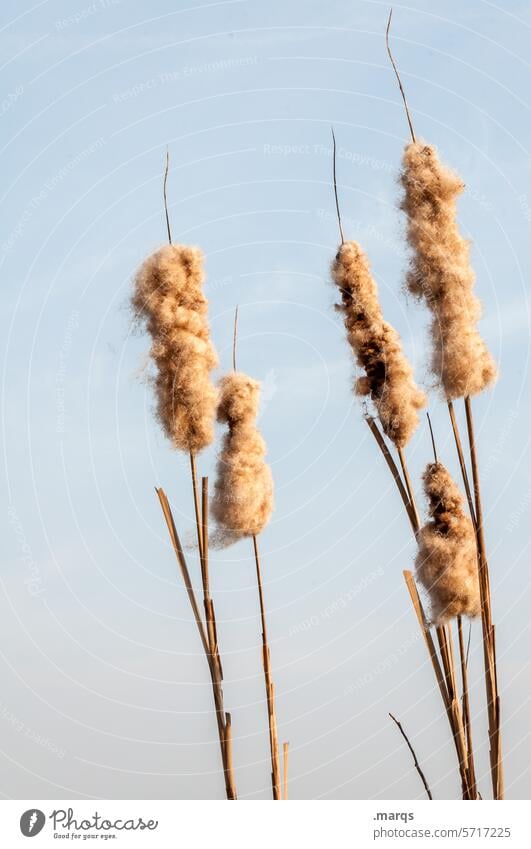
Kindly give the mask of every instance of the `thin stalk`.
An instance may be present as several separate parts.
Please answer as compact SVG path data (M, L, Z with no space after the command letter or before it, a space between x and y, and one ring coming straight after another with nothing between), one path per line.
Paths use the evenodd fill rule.
M343 245L345 241L344 236L342 225L339 203L338 196L337 184L336 167L336 142L335 135L333 127L331 129L332 133L333 145L333 180L335 200L341 243Z
M283 799L288 801L288 769L289 747L289 743L284 741L283 746Z
M190 452L190 462L193 496L197 538L199 554L200 558L202 558L202 552L203 536L201 528L201 521L199 497L198 490L196 461L194 452ZM204 583L204 577L202 574L203 581Z
M156 492L159 499L166 522L171 540L181 572L187 592L201 640L205 653L208 654L208 643L201 616L191 581L189 572L184 554L174 521L171 509L165 492L160 488L156 488Z
M169 245L172 245L172 240L170 222L168 210L167 197L167 184L169 169L169 151L167 148L166 155L166 160L163 187L164 205L167 230L168 238Z
M185 557L176 528L171 509L167 497L162 489L156 489L159 498L170 536L188 594L205 653L209 669L216 712L216 717L227 799L232 800L237 799L232 756L232 737L230 723L230 714L225 713L223 705L222 672L217 643L214 608L210 598L204 595L204 603L207 620L207 628L206 632L200 616L198 605L192 585Z
M500 703L497 686L495 635L492 617L490 583L483 519L478 460L471 402L470 396L464 399L473 483L476 521L475 529L477 546L483 640L484 652L485 678L489 728L490 756L493 796L495 800L504 799L504 789L501 738Z
M401 477L400 473L385 441L375 421L372 417L367 415L365 419L386 462L392 474L396 484L414 533L418 532L419 526L416 522L414 512L412 509L408 494Z
M474 526L476 525L476 517L474 503L472 495L464 455L458 427L454 409L453 403L450 399L448 402L448 409L457 452L462 476L468 503L470 513Z
M416 139L414 130L409 110L405 93L397 67L391 52L389 41L389 35L392 17L392 8L389 14L386 31L386 45L388 54L396 76L403 101L410 132L413 143L415 143Z
M271 669L270 654L268 643L265 609L257 537L253 535L253 547L255 560L257 581L259 596L262 630L262 650L269 728L270 749L272 770L272 788L274 800L281 800L281 783L277 727L274 692Z
M438 464L438 458L435 441L433 429L430 416L427 410L426 414L429 426L430 433L435 464Z
M448 688L448 682L451 682L451 677L446 669L444 675L441 665L413 575L407 569L403 574L430 658L446 712L455 745L458 761L463 793L463 798L469 798L468 783L468 778L466 770L466 745L459 721L459 717L455 709L456 700L451 698ZM448 653L444 634L438 631L437 635L441 644L441 656L446 667L447 665Z
M467 760L468 772L473 798L477 798L477 789L473 753L472 729L469 696L468 677L467 654L463 635L462 616L457 616L457 623L459 647L461 671L462 697L463 709L463 719L465 732L467 743Z
M467 772L467 748L459 702L455 694L455 685L456 677L454 659L446 632L440 628L436 629L444 672L441 668L435 645L420 600L412 572L404 572L408 588L423 634L441 693L457 753L464 798L470 798L470 784ZM376 422L367 415L366 420L385 459L393 475L410 521L415 538L420 530L420 520L415 501L411 480L403 450L397 449L404 479L404 482Z
M414 495L414 491L412 485L404 453L402 447L397 447L397 451L399 458L408 495L411 508L414 518L416 529L416 534L420 529L420 519Z
M424 773L420 766L414 749L400 721L396 719L392 713L388 713L390 717L397 726L409 749L413 758L415 768L424 786L424 788L429 800L433 800L433 797Z

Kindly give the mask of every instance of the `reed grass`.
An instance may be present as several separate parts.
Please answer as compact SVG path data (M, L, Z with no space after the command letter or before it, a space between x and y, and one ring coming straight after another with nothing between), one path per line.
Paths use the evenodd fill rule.
M233 372L222 377L218 415L218 420L226 424L227 428L218 462L213 512L216 520L218 545L229 545L242 538L249 538L252 542L262 630L262 659L268 720L272 795L274 800L281 800L283 791L281 774L274 685L272 671L258 541L259 535L269 520L273 509L273 484L271 472L265 461L266 445L256 426L260 385L245 374L236 370L236 351L238 316L238 307L235 309L232 356Z
M190 460L190 472L203 597L203 617L200 611L189 570L167 496L160 487L156 490L185 586L209 669L227 800L237 800L232 748L232 716L224 709L223 673L219 649L214 605L210 594L208 512L208 477L202 477L200 501L196 457L213 439L217 392L210 379L210 373L217 363L217 356L211 342L207 320L207 301L203 293L202 254L196 249L173 244L167 200L167 185L169 169L169 154L167 150L163 184L163 194L168 243L144 262L136 277L132 303L135 316L143 321L152 340L150 355L156 372L154 381L158 418L173 447L187 452Z
M503 799L500 702L496 666L496 645L482 509L477 450L470 396L485 389L493 380L497 370L475 326L481 309L472 289L475 278L468 259L468 244L461 238L456 221L455 199L463 187L459 178L440 164L434 147L418 142L399 72L390 47L391 10L385 34L386 48L400 89L412 142L406 148L402 178L405 195L402 207L408 218L407 236L414 255L407 283L412 293L425 300L433 314L431 366L441 384L446 400L470 515L470 522L463 513L458 489L439 462L431 422L428 417L435 462L428 467L424 481L430 502L431 520L422 528L404 449L406 440L394 439L377 392L370 392L383 432L368 411L364 417L395 482L420 552L416 568L431 598L435 622L427 620L413 574L406 569L404 577L425 642L455 744L463 799L482 799L478 789L474 758L468 670L468 651L464 645L462 615L481 612L493 798ZM473 488L470 484L465 455L453 404L459 396L464 400ZM333 184L341 241L338 258L346 245L342 226L337 186L335 134L333 137ZM372 366L367 356L360 356L359 341L348 322L344 320L359 367ZM379 384L397 380L385 357L379 357ZM374 313L372 293L365 285L356 321L365 310ZM456 624L459 652L460 682L458 682L452 624ZM332 272L336 284L344 285L336 273L337 257Z

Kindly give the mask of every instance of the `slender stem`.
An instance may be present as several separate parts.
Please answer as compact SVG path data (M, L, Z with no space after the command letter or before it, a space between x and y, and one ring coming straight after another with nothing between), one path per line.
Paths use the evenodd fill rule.
M485 540L477 453L472 409L470 396L464 399L473 482L476 522L476 535L478 562L484 654L485 676L489 729L491 774L494 799L504 799L504 791L501 738L500 702L497 687L495 636L494 628L492 621L490 582Z
M411 753L414 761L414 765L422 781L424 788L429 800L434 800L425 776L423 771L420 766L414 749L401 723L395 717L392 713L388 713L390 717L397 726Z
M337 184L336 167L336 142L335 135L333 127L331 129L332 133L333 145L333 180L335 200L341 243L343 245L345 241L344 236L342 225L339 203L338 196Z
M276 715L274 693L274 685L272 679L270 656L268 642L265 609L257 537L253 535L253 547L255 559L257 581L259 596L262 630L262 650L269 728L270 747L272 771L272 788L274 800L281 800L281 782Z
M454 409L453 402L449 399L448 407L452 428L462 476L468 503L470 514L475 527L476 519L475 509L470 486L464 455L458 427Z
M168 240L169 244L172 245L172 240L170 224L168 209L167 198L167 184L169 169L169 151L167 148L166 155L166 160L164 178L163 187L163 191L165 212Z
M443 675L436 648L425 616L412 573L405 571L404 576L425 641L442 697L456 748L463 791L463 798L470 798L470 785L467 772L467 757L466 742L459 703L455 696L455 671L453 654L445 631L438 627L437 632L444 671ZM382 435L373 419L367 415L366 420L393 475L410 521L414 533L416 538L420 528L420 520L414 497L413 490L403 449L397 448L405 482L405 487L401 476Z
M386 45L388 54L394 70L402 97L412 140L415 144L416 139L410 114L404 90L397 67L392 55L389 42L389 35L392 17L392 8L389 14L386 31Z
M420 520L413 489L404 453L402 448L397 446L397 451L399 458L407 491L416 528L415 533L417 533L420 529Z
M411 506L408 494L403 482L397 466L374 419L370 416L366 416L365 419L388 466L392 474L396 484L414 533L418 532L419 527L415 520L415 516Z
M201 533L201 570L205 597L210 597L209 585L208 550L208 478L202 477L202 498L200 535Z
M196 529L198 543L198 547L200 558L202 558L202 550L203 536L201 528L201 521L198 489L197 476L197 472L195 454L190 451L190 461L193 495Z
M288 768L289 746L289 742L284 742L283 745L283 799L288 801Z
M167 524L170 536L188 594L209 668L216 713L216 717L227 799L232 800L237 799L232 757L232 739L230 723L230 714L226 714L223 706L222 669L218 651L214 608L211 600L204 592L204 604L207 623L206 634L200 615L184 554L175 525L172 513L167 497L162 489L156 489Z
M462 617L458 615L457 622L461 671L463 714L464 727L467 741L468 769L468 773L471 786L472 798L477 798L477 791L473 753L473 747L471 717L470 711L468 679L467 656L463 634Z
M450 723L454 736L454 741L458 758L462 787L463 799L468 800L473 798L471 784L468 769L468 750L460 702L458 696L451 628L449 625L440 625L436 628L436 632L440 648L441 657L446 678L450 710Z
M426 414L429 426L430 433L435 464L438 464L438 459L435 440L430 416L427 410Z
M189 572L184 554L174 521L171 509L166 495L162 488L156 490L166 522L173 547L177 558L194 616L204 650L208 655L208 643L196 598L192 585Z

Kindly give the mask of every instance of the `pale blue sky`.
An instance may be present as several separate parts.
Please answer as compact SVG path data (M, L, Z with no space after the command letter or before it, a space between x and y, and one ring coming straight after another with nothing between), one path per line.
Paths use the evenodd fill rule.
M4 757L0 793L12 797L219 797L223 792L206 667L165 532L153 486L165 486L185 538L193 531L187 462L171 451L153 420L150 388L140 379L148 342L132 332L128 306L131 278L141 259L165 240L160 181L166 144L171 148L170 208L174 239L201 245L206 255L212 331L223 369L229 368L233 308L240 303L239 366L264 382L261 422L276 482L276 513L261 542L281 737L291 743L292 798L422 798L422 788L387 711L395 713L410 732L436 797L457 797L459 789L449 733L400 572L412 564L414 550L399 501L350 391L354 371L327 273L338 239L331 187L330 124L336 128L341 201L347 237L359 239L370 256L386 315L399 328L421 384L427 387L425 313L401 292L406 261L396 179L407 127L383 40L389 4L372 0L187 2L12 2L3 3L1 97L3 170L0 247L3 287L1 306L4 548L0 609L0 750ZM514 798L529 796L531 782L529 528L531 517L528 271L531 261L529 4L522 2L411 2L394 5L393 40L418 135L438 145L443 159L460 171L468 187L459 209L463 231L469 236L485 313L482 330L501 366L501 381L476 403L504 707L507 793ZM226 705L233 715L238 789L243 798L268 798L269 772L257 601L249 543L212 557L212 577L224 663ZM479 632L475 627L471 660L482 788L488 790ZM431 408L442 459L456 470L444 405L432 395ZM416 479L431 454L424 425L408 450ZM201 471L213 475L214 449L201 457Z

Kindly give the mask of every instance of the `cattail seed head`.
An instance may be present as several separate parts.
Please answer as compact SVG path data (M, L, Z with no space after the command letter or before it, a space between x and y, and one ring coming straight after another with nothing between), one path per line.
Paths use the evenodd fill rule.
M417 578L427 591L430 599L432 620L439 625L459 615L474 617L479 614L481 608L478 573L476 541L472 522L463 510L463 500L459 490L445 467L440 463L434 463L427 466L423 477L424 489L428 502L428 511L431 518L421 529L418 535L419 550L415 562Z
M228 545L243 537L258 535L269 521L273 508L273 481L270 467L265 463L266 445L256 425L259 402L260 384L243 373L235 372L223 377L220 382L220 398L217 420L228 425L218 462L214 496L212 500L212 513L220 531L215 540L222 545Z
M201 451L213 441L217 398L217 392L210 378L210 372L217 366L217 356L210 339L207 317L207 300L203 292L204 277L202 252L198 248L170 244L161 248L145 260L135 277L132 305L135 316L144 324L152 340L150 355L155 367L154 384L158 418L166 435L175 448L194 453Z
M434 147L421 142L407 144L404 152L401 182L404 192L401 207L407 216L407 238L413 252L410 268L406 281L409 291L416 297L424 300L432 313L431 333L432 341L431 369L439 381L448 400L479 393L496 379L496 366L476 327L481 315L481 305L473 290L475 279L469 256L469 244L460 234L457 223L456 200L465 187L459 177L441 163Z
M364 374L356 381L355 390L358 395L370 396L378 413L384 432L397 446L402 447L409 441L419 422L418 412L426 403L425 395L415 385L410 365L403 353L399 336L392 326L384 320L378 298L377 286L371 274L367 257L356 242L350 241L341 244L332 267L332 276L341 293L342 303L337 307L343 315L349 343L356 357L357 364L364 370Z

